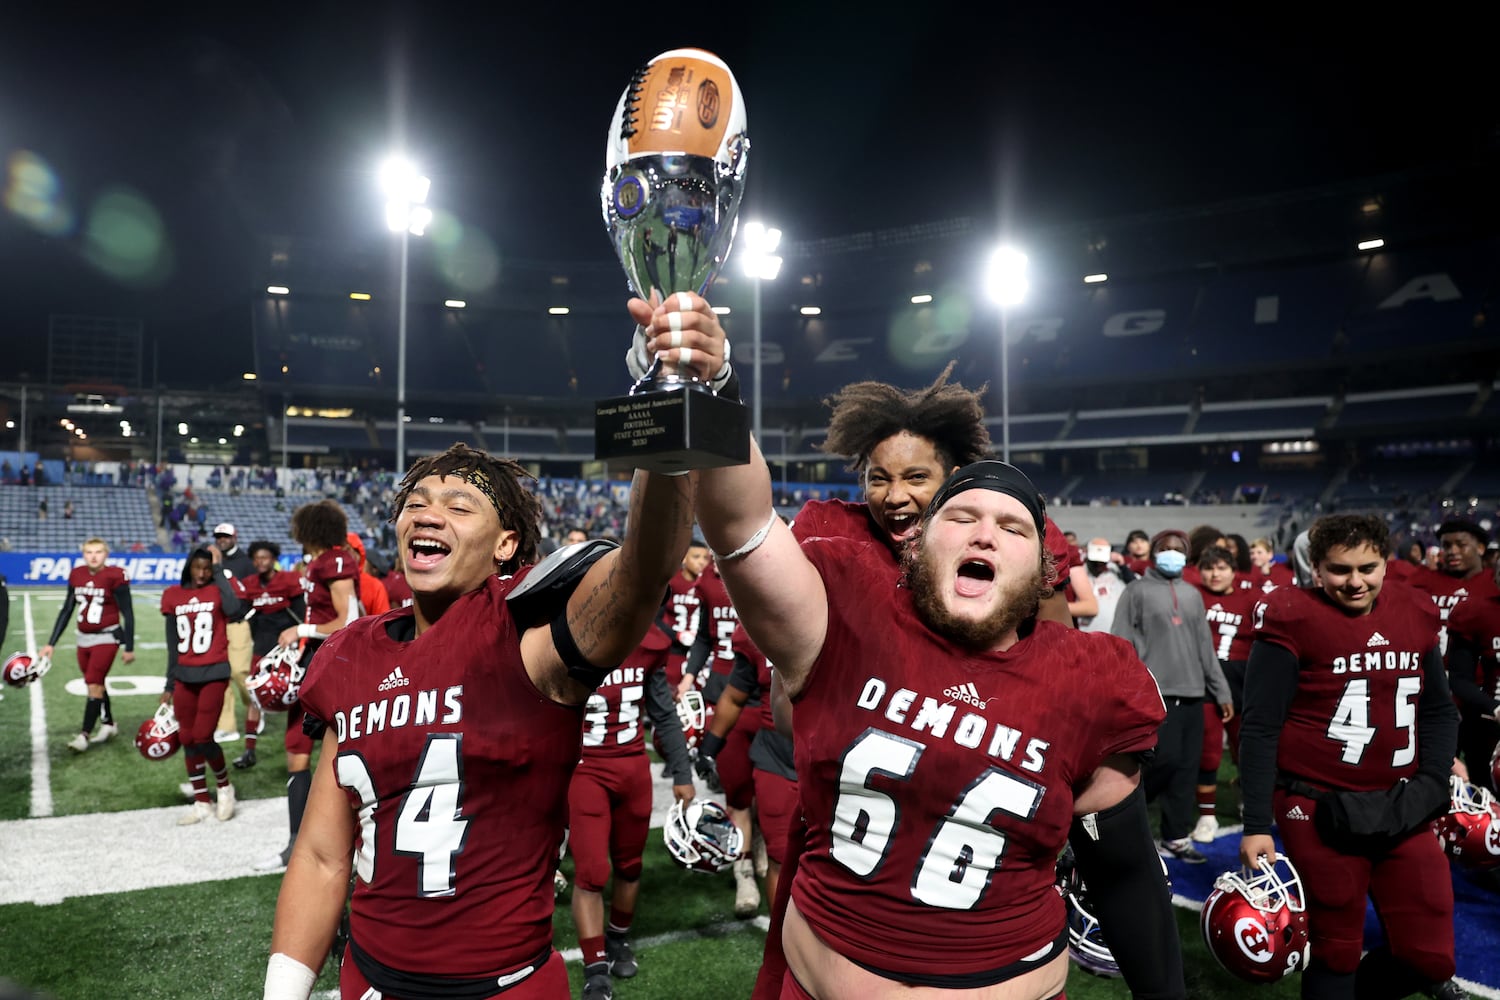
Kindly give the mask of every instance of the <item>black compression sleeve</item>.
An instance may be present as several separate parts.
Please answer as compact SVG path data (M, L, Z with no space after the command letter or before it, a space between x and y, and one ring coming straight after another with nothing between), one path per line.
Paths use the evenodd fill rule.
M1239 763L1241 787L1244 805L1244 835L1270 834L1272 825L1272 797L1275 784L1280 733L1297 689L1299 664L1294 653L1279 644L1258 640L1253 643L1246 669L1243 718L1240 732Z
M1495 706L1495 700L1487 695L1475 680L1478 652L1472 643L1465 637L1461 637L1450 631L1447 655L1447 678L1451 692L1464 706L1485 713L1491 712Z
M122 629L120 639L122 647L126 652L133 651L134 639L134 626L133 603L128 581L116 587L113 593L118 609Z
M63 602L49 639L46 645L55 647L75 609L75 603L76 599L74 587L70 583Z
M176 631L176 615L164 615L166 638L167 666L164 690L169 693L174 690L178 656L177 650L178 638Z
M1133 997L1143 1000L1179 1000L1187 997L1178 929L1162 864L1154 846L1143 788L1138 788L1112 808L1074 820L1069 839L1101 929Z
M1434 646L1428 653L1424 662L1425 682L1419 706L1418 726L1419 768L1421 773L1434 777L1445 786L1457 748L1458 714L1453 704L1447 685L1447 676L1438 647Z
M645 706L665 755L667 764L672 774L673 783L679 785L692 784L692 766L670 688L663 669L649 671L646 679Z

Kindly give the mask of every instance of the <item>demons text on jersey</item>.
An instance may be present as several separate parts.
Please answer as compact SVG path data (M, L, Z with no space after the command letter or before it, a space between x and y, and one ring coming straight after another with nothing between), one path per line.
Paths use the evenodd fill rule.
M406 693L356 706L346 712L341 710L334 713L338 742L342 744L384 731L408 726L453 725L461 721L463 685L456 685L441 689L433 688Z
M1419 671L1422 667L1422 653L1408 650L1373 650L1353 653L1347 656L1336 656L1332 663L1332 673L1337 674L1382 671Z
M951 738L957 745L971 749L983 749L988 756L1014 763L1017 751L1022 745L1023 734L1017 729L997 723L993 725L985 716L967 711L953 724L958 707L951 699L943 702L907 688L898 688L887 698L887 684L880 679L872 677L865 682L857 701L858 708L880 713L889 721L906 726L917 732L929 731L934 738ZM1020 769L1039 774L1045 765L1045 754L1051 745L1048 741L1029 737L1024 743L1023 759L1017 762ZM920 707L913 709L920 696Z

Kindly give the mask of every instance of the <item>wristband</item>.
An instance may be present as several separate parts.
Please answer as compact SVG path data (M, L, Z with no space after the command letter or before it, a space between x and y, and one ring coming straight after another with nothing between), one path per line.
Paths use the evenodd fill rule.
M320 638L320 633L316 625L308 623L302 623L297 626L297 636L302 639Z
M752 552L763 543L775 523L779 520L779 516L773 509L764 525L746 541L743 545L726 555L712 553L718 561L723 562L731 561L745 556Z
M270 956L264 987L263 1000L308 1000L316 979L316 973L304 964L278 951Z
M715 757L722 751L727 742L727 738L711 733L706 733L699 746L700 756Z

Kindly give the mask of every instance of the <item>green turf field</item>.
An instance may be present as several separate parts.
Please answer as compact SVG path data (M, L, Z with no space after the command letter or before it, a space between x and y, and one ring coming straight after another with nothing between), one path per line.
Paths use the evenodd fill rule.
M246 859L236 856L218 870L197 873L197 883L72 896L50 905L22 902L0 903L0 975L59 1000L239 999L259 997L280 876L246 876ZM156 707L160 689L111 696L122 732L118 739L77 756L63 746L82 721L83 697L68 690L81 683L68 631L40 688L44 721L45 775L40 776L32 754L33 691L8 689L0 706L0 846L15 840L21 829L44 831L43 842L62 851L62 838L87 830L87 856L105 872L161 861L170 837L193 836L176 831L173 816L184 803L176 787L185 777L179 755L165 762L147 762L131 745L135 729ZM721 1000L749 996L765 935L758 924L732 918L733 880L682 871L654 835L648 847L641 901L635 926L641 975L616 984L616 996L625 1000ZM1183 909L1178 915L1187 958L1189 995L1207 1000L1245 996L1251 988L1220 971L1199 941L1195 913ZM166 664L156 590L136 589L138 637L136 664L117 663L110 679L124 687L126 677L159 678ZM261 741L257 768L232 774L241 803L265 806L284 796L282 744L273 727ZM25 603L29 596L35 645L46 641L62 592L15 589L5 652L27 648ZM3 853L0 887L21 887L48 875L40 859ZM1067 986L1070 999L1127 998L1122 983L1092 978L1075 970ZM556 946L565 952L577 946L565 900L555 916ZM146 836L121 836L126 811L171 807L145 816ZM31 816L39 783L50 796L52 818L22 824ZM1266 999L1296 996L1296 981L1254 991ZM264 843L252 846L266 854L280 848L282 833L273 826ZM337 977L330 968L320 976L318 991L333 989ZM570 964L575 993L581 989L581 967ZM234 823L251 824L248 815L223 825L230 834ZM241 751L237 743L225 745L230 758ZM132 813L133 830L143 821Z

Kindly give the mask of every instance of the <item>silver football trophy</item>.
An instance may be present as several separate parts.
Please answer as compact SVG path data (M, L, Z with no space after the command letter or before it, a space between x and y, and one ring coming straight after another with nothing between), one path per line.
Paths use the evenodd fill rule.
M676 49L655 57L633 75L617 106L609 135L601 197L604 221L633 293L655 305L677 292L703 293L724 265L734 236L749 152L743 99L732 73L718 57L699 49ZM667 472L741 464L749 461L749 419L743 404L716 396L708 381L714 372L670 371L657 359L625 396L603 400L596 404L596 458L623 461L650 471Z

